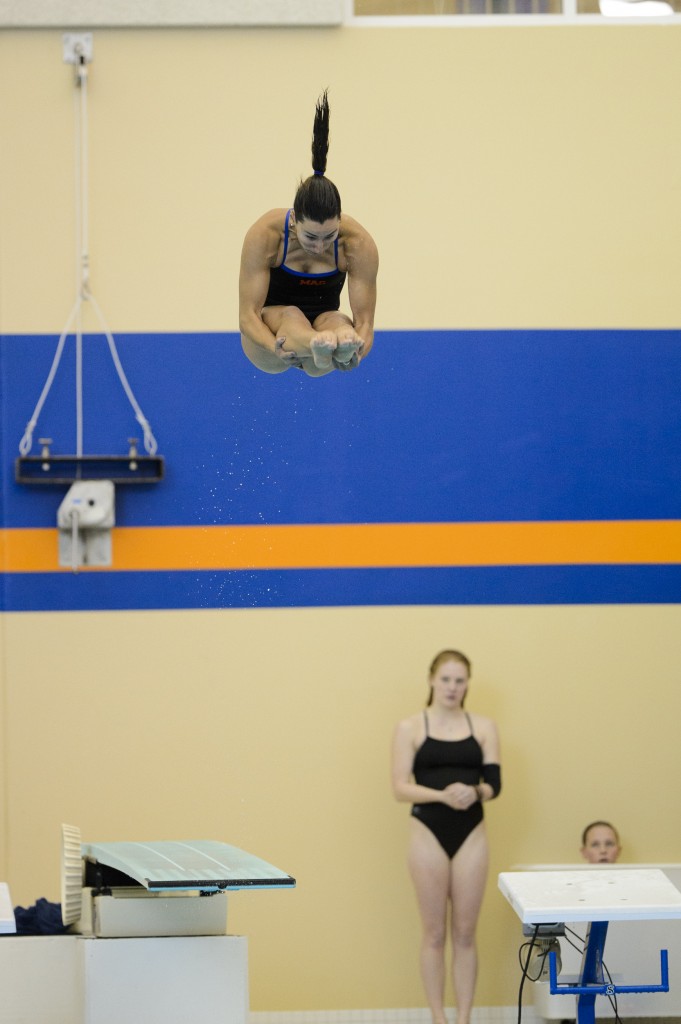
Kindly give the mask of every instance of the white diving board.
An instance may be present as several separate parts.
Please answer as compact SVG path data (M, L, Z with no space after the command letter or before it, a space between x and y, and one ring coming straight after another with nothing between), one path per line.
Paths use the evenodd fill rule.
M558 922L599 921L624 921L681 918L681 893L660 869L619 869L614 871L602 867L597 869L556 871L522 871L500 873L498 883L500 889L524 924L542 924Z
M668 951L669 976L672 981L669 992L648 993L642 1005L639 994L617 994L617 1013L620 1018L639 1018L644 1008L646 1019L668 1020L681 1017L681 990L676 982L681 976L681 919L658 920L614 921L608 925L605 959L615 982L633 978L645 979L652 982L659 976L659 957L661 948ZM547 1023L576 1018L576 998L566 1000L565 996L551 994L549 981L541 979L532 985L532 999L535 1015ZM565 927L570 930L572 942L560 939L561 983L577 982L580 973L582 957L581 949L589 923L565 921ZM676 888L681 890L681 864L660 862L619 863L597 866L612 872L633 869L660 869ZM584 861L573 862L523 863L512 866L511 871L580 871L593 870L595 866ZM615 1011L607 999L599 999L598 1004L598 1018L615 1018ZM523 926L525 936L532 932L533 926Z
M213 840L186 841L120 842L88 844L81 845L82 856L85 860L119 871L152 892L169 890L214 892L258 888L294 888L296 880L286 873L263 860L236 847Z
M681 893L660 869L613 869L609 866L586 870L524 871L500 873L498 881L499 888L524 925L548 926L574 922L589 922L580 975L577 984L559 983L556 974L557 965L554 951L548 953L551 995L577 996L577 1024L594 1024L596 995L612 997L621 994L669 993L668 950L660 950L661 984L615 984L605 971L603 955L609 924L613 922L670 921L681 918Z

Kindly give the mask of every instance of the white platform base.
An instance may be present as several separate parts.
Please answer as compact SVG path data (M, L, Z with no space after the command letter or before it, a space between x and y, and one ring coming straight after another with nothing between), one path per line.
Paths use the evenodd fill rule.
M0 1019L3 1024L175 1024L199 1021L203 1024L248 1024L248 970L246 937L208 936L103 939L68 935L51 937L5 936L0 939Z
M3 936L0 940L0 1018L3 1024L23 1024L27 1021L34 1021L38 1024L79 1024L82 1020L82 967L76 954L76 940L69 937Z

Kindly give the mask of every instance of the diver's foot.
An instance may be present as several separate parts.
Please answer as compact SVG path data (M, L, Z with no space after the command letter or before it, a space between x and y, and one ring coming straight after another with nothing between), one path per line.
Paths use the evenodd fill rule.
M315 367L322 370L329 370L333 368L333 358L337 345L335 335L329 331L325 331L313 336L310 342L310 350Z
M341 365L352 364L357 365L359 356L363 343L359 337L344 339L339 337L333 357L335 363Z

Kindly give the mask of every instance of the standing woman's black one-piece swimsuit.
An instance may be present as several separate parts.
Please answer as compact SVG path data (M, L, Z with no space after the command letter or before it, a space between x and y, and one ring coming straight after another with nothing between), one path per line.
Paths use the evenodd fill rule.
M443 790L454 781L474 786L480 782L483 759L482 748L473 734L470 719L466 712L466 718L471 729L470 737L454 741L434 739L428 735L428 719L424 711L426 737L416 753L413 768L415 783L434 789ZM477 800L468 810L455 810L443 803L436 802L413 805L411 813L431 830L451 860L470 833L483 819L483 805Z

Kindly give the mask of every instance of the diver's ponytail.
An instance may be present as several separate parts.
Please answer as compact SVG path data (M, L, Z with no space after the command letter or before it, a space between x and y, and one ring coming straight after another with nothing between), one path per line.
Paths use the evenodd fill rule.
M312 147L312 168L315 176L324 176L326 169L329 144L329 118L328 90L325 90L317 102L313 126Z
M321 224L330 219L341 218L341 200L337 187L325 176L329 144L329 131L330 115L327 90L326 89L317 101L313 126L312 145L312 164L313 174L300 183L295 196L293 207L297 221L307 219Z

